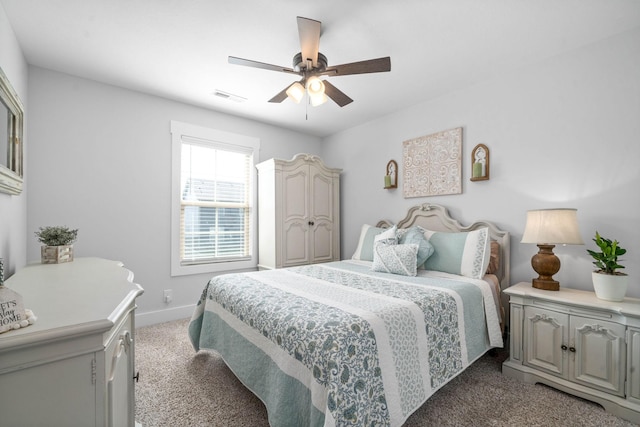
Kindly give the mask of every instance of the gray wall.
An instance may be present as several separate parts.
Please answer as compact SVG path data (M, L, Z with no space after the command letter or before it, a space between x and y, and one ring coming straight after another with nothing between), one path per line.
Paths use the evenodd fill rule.
M27 225L28 260L39 260L39 244L33 236L33 231L44 225L64 225L79 229L79 237L74 246L75 256L97 256L121 261L134 272L136 281L144 287L145 293L138 301L139 325L189 315L210 275L170 277L171 119L259 138L261 142L260 159L273 157L290 158L300 152L319 154L321 142L318 138L176 102L35 67L29 67L30 139L30 161ZM163 289L173 289L173 302L165 305L163 298Z
M465 88L436 100L407 108L394 114L332 136L324 141L322 155L326 163L344 170L342 182L342 255L349 258L356 248L360 226L365 223L373 224L381 219L400 220L409 207L426 202L446 205L453 216L465 224L481 219L492 220L512 233L512 282L527 281L536 276L530 265L530 259L537 251L536 245L520 244L527 210L556 207L578 208L578 219L585 246L555 247L563 267L555 277L565 287L591 290L591 261L584 249L596 247L591 239L597 229L604 236L619 240L629 252L624 258L630 278L629 296L640 296L640 166L640 29L562 55L472 87ZM387 161L395 159L402 175L402 141L456 127L463 127L463 194L407 199L403 198L402 185L396 190L383 190L383 178ZM469 182L471 149L478 143L485 143L491 152L489 181Z
M24 237L26 233L26 220L27 204L26 193L27 181L25 178L23 194L17 196L0 193L0 258L3 258L6 279L26 263L26 241ZM25 111L25 122L28 122L27 82L27 64L4 10L0 4L0 66L24 105ZM24 142L25 152L28 147L28 133L25 128ZM25 161L24 169L28 171L28 162Z
M122 260L146 289L139 301L139 325L188 316L209 275L172 278L169 273L170 187L170 120L178 120L261 138L261 158L290 157L299 152L321 154L328 166L344 168L342 183L342 254L347 258L354 251L360 226L381 219L399 220L410 206L426 202L445 204L462 223L488 218L512 233L512 281L530 280L534 273L529 264L536 246L520 244L527 209L554 207L577 207L580 225L587 247L595 230L620 241L630 251L624 260L631 277L629 295L640 297L640 197L638 192L640 148L640 30L627 33L448 95L340 133L323 140L247 120L34 67L28 67L4 13L0 7L0 65L11 80L26 108L25 151L25 190L21 196L0 195L0 257L4 257L8 276L28 261L39 259L39 245L32 233L41 225L64 224L81 229L75 249L77 256L98 256ZM401 188L391 191L381 189L387 160L397 159L402 174L402 141L457 126L463 127L463 194L404 200ZM591 265L584 246L555 248L564 265L557 277L565 287L589 289ZM470 183L470 151L478 142L488 145L491 151L491 181ZM167 306L162 300L162 290L170 288L174 290L174 301Z

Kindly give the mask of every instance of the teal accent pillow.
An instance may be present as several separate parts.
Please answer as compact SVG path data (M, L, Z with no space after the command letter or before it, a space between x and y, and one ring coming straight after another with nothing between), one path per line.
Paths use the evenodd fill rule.
M425 269L456 274L476 279L482 279L487 269L490 257L490 239L488 228L482 228L471 232L441 232L425 231L425 235L434 249L434 253L425 261Z
M399 245L387 244L383 242L377 242L374 247L374 253L372 269L374 271L409 276L416 276L417 272L417 261L418 244L403 244Z
M417 261L417 267L421 268L427 259L434 253L434 249L431 243L427 239L424 234L425 231L416 226L412 226L400 236L399 243L402 244L418 244Z

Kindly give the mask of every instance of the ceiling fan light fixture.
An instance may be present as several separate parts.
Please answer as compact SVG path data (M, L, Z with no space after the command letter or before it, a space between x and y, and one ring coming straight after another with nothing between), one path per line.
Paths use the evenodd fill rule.
M299 82L294 82L286 91L286 93L289 98L296 103L300 103L303 97L304 97L305 89Z
M323 93L319 93L321 94L317 94L311 95L311 93L309 97L310 99L311 105L315 107L323 104L328 101L328 97Z
M325 93L325 84L321 79L316 76L313 76L306 80L306 88L309 95L309 98L312 106L318 106L326 102L328 98Z
M306 88L310 96L312 97L316 95L324 94L325 90L325 86L322 80L316 76L312 76L307 80L306 84Z

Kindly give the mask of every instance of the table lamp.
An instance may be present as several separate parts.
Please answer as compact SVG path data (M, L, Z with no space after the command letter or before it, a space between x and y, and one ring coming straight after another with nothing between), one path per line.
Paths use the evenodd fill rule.
M559 258L552 252L556 244L584 244L579 231L577 221L577 209L542 209L527 211L527 218L525 228L521 243L536 243L540 251L532 257L531 264L539 277L532 280L532 286L539 289L555 291L559 291L559 282L551 277L558 272L561 264Z

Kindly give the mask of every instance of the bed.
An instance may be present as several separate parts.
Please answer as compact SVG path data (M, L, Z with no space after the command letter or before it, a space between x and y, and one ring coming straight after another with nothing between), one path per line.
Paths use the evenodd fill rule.
M404 218L396 223L382 221L374 225L362 225L357 250L351 259L329 263L217 276L207 282L189 323L189 335L195 350L212 350L218 352L235 375L266 404L270 426L399 426L434 393L490 349L503 346L504 311L500 291L509 285L509 234L486 220L464 226L450 216L444 206L423 204L410 209Z

